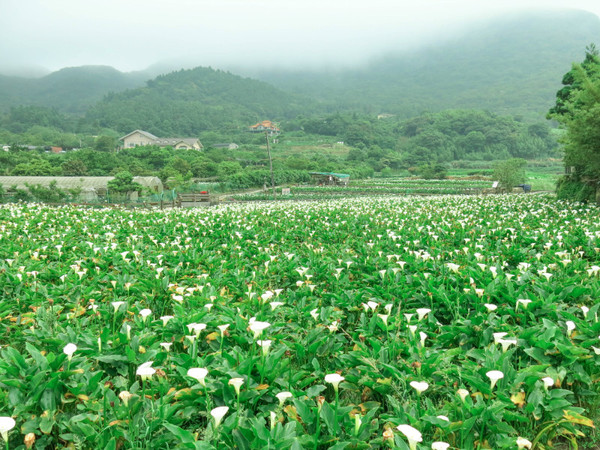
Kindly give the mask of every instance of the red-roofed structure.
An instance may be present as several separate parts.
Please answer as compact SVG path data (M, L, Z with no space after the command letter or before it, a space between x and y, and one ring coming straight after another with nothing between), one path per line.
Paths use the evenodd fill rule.
M269 120L265 120L249 127L249 131L258 133L259 132L264 133L262 132L267 132L271 135L275 135L280 133L280 129L276 124Z

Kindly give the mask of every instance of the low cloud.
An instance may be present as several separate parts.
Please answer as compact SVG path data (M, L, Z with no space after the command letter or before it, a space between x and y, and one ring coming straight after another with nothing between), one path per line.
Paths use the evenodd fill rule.
M404 50L448 38L473 22L494 17L511 11L536 8L581 8L600 14L600 6L589 0L500 0L483 2L479 0L426 0L421 2L392 0L351 1L347 0L174 0L168 3L161 0L108 0L92 3L79 0L1 0L0 21L3 37L0 41L0 57L5 68L42 66L54 70L64 67L91 64L111 65L123 71L139 70L159 61L170 61L190 65L284 67L338 67L361 64L374 55L392 50Z

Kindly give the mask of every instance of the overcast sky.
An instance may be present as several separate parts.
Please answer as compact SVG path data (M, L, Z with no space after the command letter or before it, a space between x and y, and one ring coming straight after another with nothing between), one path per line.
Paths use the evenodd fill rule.
M600 0L94 0L0 0L0 72L14 68L32 66L55 70L65 67L92 64L110 65L123 71L140 70L160 61L191 60L196 65L226 66L251 64L259 66L298 65L325 65L356 64L383 51L407 48L451 35L470 23L525 9L585 9L600 16Z

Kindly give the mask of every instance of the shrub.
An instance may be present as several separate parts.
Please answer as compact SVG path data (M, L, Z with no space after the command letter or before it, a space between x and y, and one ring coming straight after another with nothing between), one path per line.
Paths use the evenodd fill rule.
M430 163L425 165L419 166L416 172L419 176L424 179L445 179L447 176L447 172L445 167L439 164Z
M595 201L595 189L589 184L568 176L563 176L557 181L556 194L558 199L565 199L583 202Z
M503 189L510 191L513 187L525 182L526 178L525 167L527 163L524 159L518 158L514 158L499 162L494 165L494 171L493 175Z

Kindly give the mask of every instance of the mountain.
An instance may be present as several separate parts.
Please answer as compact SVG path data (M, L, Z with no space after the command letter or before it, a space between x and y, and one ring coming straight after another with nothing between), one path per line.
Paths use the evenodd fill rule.
M83 66L62 69L39 78L28 78L0 75L0 110L7 110L10 106L25 105L44 106L54 108L62 112L81 114L104 97L108 92L117 92L143 85L146 78L144 72L123 73L109 66Z
M530 118L542 118L552 104L564 73L570 70L571 63L583 60L586 45L600 39L600 18L585 11L568 10L564 11L525 13L505 17L468 30L462 35L413 52L393 53L372 60L367 67L355 70L346 69L330 72L308 71L257 71L248 73L287 91L305 95L345 110L357 110L370 113L388 113L406 117L414 116L424 111L433 111L451 108L466 108L487 109L498 113L520 115Z
M123 73L108 66L90 66L67 68L36 79L0 75L0 113L18 105L35 105L51 107L59 111L82 115L88 111L87 119L93 124L129 131L141 125L161 136L169 130L202 130L217 126L253 122L267 118L277 120L291 117L295 114L317 115L339 111L395 115L401 118L414 117L424 112L448 109L485 109L496 113L516 115L531 120L541 120L553 103L563 75L571 69L571 63L583 60L586 45L600 41L600 19L591 13L573 10L521 13L492 21L464 30L463 34L411 52L394 52L374 58L361 68L331 71L240 69L234 71L252 79L236 76L228 72L204 68L176 72L150 80L169 65L155 65L142 72Z
M202 131L227 128L238 128L242 123L244 127L265 119L279 120L293 118L308 110L314 110L316 102L279 90L266 83L248 78L244 78L224 71L201 67L189 70L182 70L158 77L147 82L145 87L129 90L119 93L111 93L89 110L85 117L85 122L96 128L109 128L124 133L140 128L159 136L196 136Z

